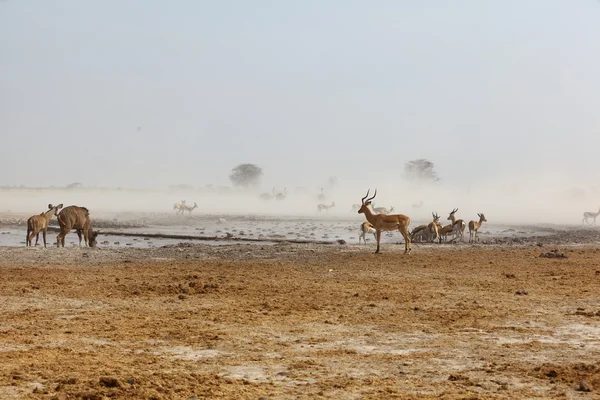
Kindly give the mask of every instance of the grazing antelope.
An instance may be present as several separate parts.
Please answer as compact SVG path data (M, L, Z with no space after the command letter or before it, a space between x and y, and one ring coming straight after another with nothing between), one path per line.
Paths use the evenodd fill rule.
M376 253L380 253L380 246L381 232L398 229L405 241L405 254L410 254L411 250L411 238L409 234L408 227L410 223L410 219L408 216L401 214L388 215L382 214L375 214L370 210L371 201L376 197L377 189L372 197L367 199L369 195L370 189L369 189L365 197L361 198L361 207L358 212L359 214L363 213L368 221L372 224L376 231L377 248Z
M82 233L87 246L92 247L96 247L96 238L99 232L94 232L92 228L91 221L89 217L89 210L84 207L73 206L64 207L60 213L56 213L60 228L60 232L57 237L57 247L64 247L64 239L67 233L72 229L76 229L79 237L79 246L81 246Z
M366 243L366 234L370 233L373 234L375 239L377 238L376 233L376 231L373 226L370 222L366 221L361 224L361 229L360 227L361 232L359 236L359 245L362 237L362 239L365 245Z
M353 212L357 212L360 208L361 206L358 204L353 204L350 212L352 213Z
M331 202L333 203L330 205L323 204L319 204L317 207L317 211L320 212L323 210L324 210L328 211L330 208L335 207L335 202Z
M411 233L410 232L411 240L411 241L416 242L417 242L417 240L422 242L427 240L427 225L420 225L416 227L415 227Z
M276 195L276 199L279 200L285 200L287 196L287 188L284 188L284 189L283 193L279 193Z
M323 192L323 188L321 188L320 194L318 196L318 200L320 201L324 201L326 200L326 196Z
M185 205L185 200L181 200L183 201L174 204L173 209L174 211L177 210L176 213L178 214L181 208L181 207Z
M455 214L458 210L458 208L457 208L452 211L447 219L452 221L453 230L452 231L454 238L460 237L461 241L463 241L466 224L463 219L459 219L457 221Z
M190 215L194 209L198 207L196 203L195 201L193 206L183 205L180 209L182 214L186 211L188 211Z
M597 213L591 212L585 212L583 213L582 226L584 222L584 221L589 225L594 224L595 226L596 222L596 219L600 213L600 206L599 209ZM593 219L593 221L589 223L589 219Z
M275 189L273 186L272 193L268 193L268 192L263 193L258 197L263 200L271 200L274 196L275 198Z
M439 240L439 243L441 243L441 237L438 231L442 228L439 224L439 222L440 216L435 213L432 212L433 220L432 222L428 224L427 229L428 242L432 237L432 241Z
M391 213L394 209L394 208L392 205L389 210L385 207L374 207L373 205L372 209L375 213L380 214L387 214Z
M38 215L34 215L27 220L27 227L26 246L30 246L34 236L36 237L35 247L38 245L39 237L39 233L42 232L43 236L44 247L46 248L46 238L47 230L49 222L52 218L63 206L63 203L56 206L49 204L48 207L48 211L42 213Z
M477 239L478 228L479 229L483 222L487 222L487 220L482 212L477 214L480 217L479 221L470 221L469 224L469 231L470 235L469 242L470 243Z

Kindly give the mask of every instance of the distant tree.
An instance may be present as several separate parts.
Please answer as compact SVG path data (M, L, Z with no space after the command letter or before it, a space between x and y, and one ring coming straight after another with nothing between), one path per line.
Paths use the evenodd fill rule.
M418 160L413 160L406 163L404 169L404 174L407 179L414 182L421 183L431 183L438 182L440 179L434 169L435 168L434 163L425 159L416 159Z
M254 164L246 163L238 165L231 170L229 177L231 181L234 186L239 187L245 189L258 186L260 182L260 178L262 177L262 169Z

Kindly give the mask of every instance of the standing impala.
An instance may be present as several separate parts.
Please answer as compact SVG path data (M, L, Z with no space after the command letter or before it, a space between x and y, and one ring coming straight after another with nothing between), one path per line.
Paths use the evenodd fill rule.
M479 229L483 222L487 222L487 220L484 215L483 213L478 213L479 218L480 218L478 222L476 221L470 221L469 224L469 231L470 235L469 242L470 243L477 239L478 228Z
M432 222L428 224L427 229L428 242L430 240L435 241L437 238L439 241L440 244L442 242L441 237L438 231L442 228L439 224L439 222L440 216L435 213L432 212L433 220Z
M589 225L594 224L595 226L596 222L596 218L600 215L600 206L599 209L597 213L593 212L585 212L583 213L582 226L584 222L584 221ZM589 219L593 219L593 221L589 223Z
M457 208L452 211L447 219L452 221L452 225L453 227L452 232L454 236L454 238L460 237L461 241L463 241L465 226L466 228L466 223L461 219L457 220L455 214L458 210L458 208Z
M365 197L361 198L361 207L358 212L359 214L363 213L368 221L372 224L376 231L377 247L375 254L380 252L380 246L381 232L398 229L405 241L405 254L410 254L411 250L411 238L409 234L408 227L410 223L410 219L407 215L399 214L388 215L382 214L375 214L370 210L371 201L376 197L377 189L372 197L367 199L369 195L370 189L369 189Z

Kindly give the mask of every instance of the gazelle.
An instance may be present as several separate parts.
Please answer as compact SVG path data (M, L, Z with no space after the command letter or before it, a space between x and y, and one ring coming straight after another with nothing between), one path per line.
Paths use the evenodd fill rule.
M56 213L60 228L60 232L57 237L57 247L64 247L64 239L67 233L72 229L76 229L79 239L79 244L81 247L81 234L83 233L85 244L90 247L96 247L96 238L99 232L94 232L92 228L91 221L89 217L89 211L86 207L68 206L63 209L60 213Z
M447 219L452 221L452 224L453 228L452 232L455 238L460 237L461 241L463 241L466 224L463 219L456 219L455 213L458 211L458 207L452 211Z
M394 209L394 208L392 205L389 210L385 207L374 207L373 205L372 209L375 213L380 214L387 214L391 213Z
M480 217L479 221L470 221L469 224L469 231L470 235L469 242L470 243L477 239L478 228L479 229L483 222L487 222L487 220L482 212L477 214Z
M441 237L438 231L442 228L439 224L439 222L440 216L435 213L432 212L433 220L432 222L428 224L427 229L428 242L430 238L432 238L434 242L437 238L439 241L440 244L441 242Z
M323 210L324 210L328 211L330 208L335 207L335 202L331 202L333 203L330 205L323 204L319 204L317 207L317 211L320 212Z
M186 211L188 211L190 215L194 209L198 207L195 201L194 204L194 205L190 207L191 206L183 205L180 209L182 214Z
M373 234L375 239L377 238L376 233L376 231L373 226L370 222L366 221L361 224L361 229L360 227L361 232L359 236L359 245L362 237L362 239L365 245L366 243L366 239L365 235L370 233Z
M584 221L589 225L594 224L595 226L596 222L596 219L600 213L600 206L599 209L597 213L591 212L585 212L583 213L582 226L584 222ZM589 223L589 219L593 219L593 221Z
M361 199L361 207L358 212L364 214L368 222L372 224L376 231L377 248L376 253L380 253L380 246L381 232L398 229L405 241L405 254L410 254L411 250L411 238L409 234L408 227L410 223L410 219L408 216L401 214L388 215L382 214L374 214L370 208L371 202L376 196L377 190L376 188L373 197L367 199L370 191L369 189L366 196Z
M287 196L287 188L284 188L284 189L283 193L279 193L276 195L276 199L279 200L285 200Z
M48 211L42 213L38 215L34 215L27 220L27 227L26 246L30 246L34 236L36 237L35 247L37 246L39 238L39 233L42 232L43 236L44 247L46 248L46 238L47 230L49 222L52 218L63 206L63 203L56 206L49 204L48 207Z
M272 192L273 193L269 193L267 192L263 193L258 197L263 200L270 200L275 197L275 187L273 187Z

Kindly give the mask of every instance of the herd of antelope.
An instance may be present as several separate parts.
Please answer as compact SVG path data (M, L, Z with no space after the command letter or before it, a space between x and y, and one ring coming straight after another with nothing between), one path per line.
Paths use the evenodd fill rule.
M377 208L373 207L372 201L378 193L376 189L372 197L368 198L370 190L368 190L366 195L361 200L361 204L352 206L353 211L357 210L359 214L364 214L367 220L361 224L359 239L359 244L362 240L366 245L366 234L373 234L377 243L376 253L380 253L380 245L381 233L384 231L398 230L404 239L405 247L405 254L410 254L411 250L411 243L418 241L447 241L447 236L451 234L453 236L452 241L456 239L463 241L466 224L464 220L456 218L457 208L453 209L447 218L451 223L443 227L439 222L440 216L436 213L432 213L433 221L428 224L418 226L409 233L410 218L403 214L391 214L392 206L389 210L383 207ZM478 213L479 220L473 220L468 223L470 237L469 238L469 244L477 241L477 233L482 224L487 221L483 213Z

